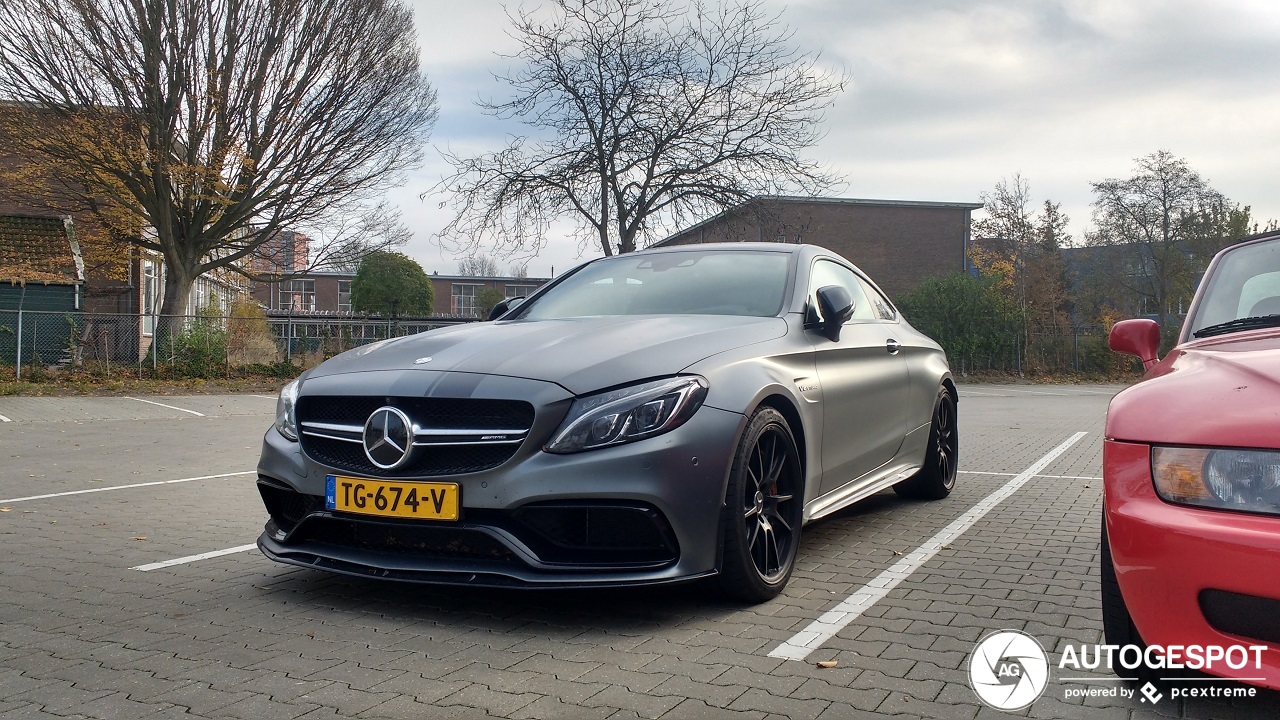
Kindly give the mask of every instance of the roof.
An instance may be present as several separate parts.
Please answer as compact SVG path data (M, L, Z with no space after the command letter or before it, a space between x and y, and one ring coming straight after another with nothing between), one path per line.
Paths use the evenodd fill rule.
M447 275L435 273L428 273L428 278L435 280L455 281L476 283L495 282L503 282L511 284L541 284L549 282L551 278L535 277L489 276ZM293 279L311 279L325 277L347 280L354 279L356 273L347 271L317 270L308 271L289 274L278 279L273 278L267 282L285 281Z
M708 219L673 233L667 237L650 245L649 247L661 246L670 241L698 229L712 224L729 215L749 205L768 202L773 203L802 204L829 204L863 206L886 206L944 209L976 210L984 207L983 203L897 200L854 198L841 198L798 196L766 195L756 197L726 209Z
M76 284L84 281L84 266L71 219L45 216L0 215L0 282L23 284L30 282L46 284Z

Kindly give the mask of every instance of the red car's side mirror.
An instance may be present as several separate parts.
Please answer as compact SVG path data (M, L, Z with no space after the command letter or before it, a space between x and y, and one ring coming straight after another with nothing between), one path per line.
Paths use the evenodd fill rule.
M1135 355L1142 360L1144 371L1157 362L1157 355L1161 337L1159 326L1155 321L1147 319L1132 319L1116 323L1111 329L1108 342L1111 350L1121 353Z

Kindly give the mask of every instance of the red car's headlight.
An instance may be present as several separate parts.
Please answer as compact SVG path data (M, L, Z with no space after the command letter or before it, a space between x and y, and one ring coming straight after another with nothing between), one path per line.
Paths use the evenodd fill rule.
M1169 502L1221 509L1280 515L1280 451L1163 447L1154 447L1152 453L1152 468L1156 491L1161 498Z

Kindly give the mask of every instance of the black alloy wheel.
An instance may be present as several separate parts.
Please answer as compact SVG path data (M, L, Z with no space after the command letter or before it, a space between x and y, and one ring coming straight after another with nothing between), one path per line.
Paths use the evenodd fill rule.
M944 386L938 390L930 432L929 442L922 469L914 476L895 485L894 490L902 497L921 499L941 499L947 497L954 488L958 469L958 446L959 442L956 401L951 391Z
M727 510L723 530L725 537L725 554L720 578L723 591L732 598L748 602L761 602L775 597L785 585L792 571L799 541L803 502L803 479L795 440L783 416L772 407L758 409L752 417L740 443L731 474L726 501Z

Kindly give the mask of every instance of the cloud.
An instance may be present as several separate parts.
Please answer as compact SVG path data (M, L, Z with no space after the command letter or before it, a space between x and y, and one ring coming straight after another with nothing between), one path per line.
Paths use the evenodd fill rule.
M909 3L878 0L796 0L769 4L795 32L794 41L807 50L822 49L822 62L849 73L851 85L826 116L827 135L810 155L848 174L847 196L923 200L975 200L999 180L1019 171L1030 180L1034 195L1059 201L1073 218L1072 231L1079 238L1089 223L1090 182L1130 174L1134 158L1164 148L1182 157L1230 198L1253 206L1255 218L1280 218L1280 143L1280 86L1272 79L1280 60L1280 4L1265 0L1154 0L1138 3L1109 0L915 0ZM522 127L483 116L473 103L477 97L502 97L505 88L492 77L510 63L497 55L515 50L501 5L494 1L445 5L416 1L425 68L440 92L441 116L431 141L439 146L478 151L498 149ZM437 253L428 237L448 221L443 213L414 200L447 169L434 160L399 196L419 235L410 250ZM535 273L564 269L578 256L578 244L566 230L532 266Z

